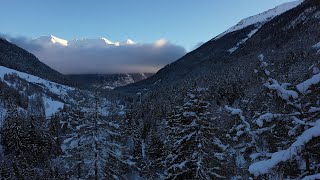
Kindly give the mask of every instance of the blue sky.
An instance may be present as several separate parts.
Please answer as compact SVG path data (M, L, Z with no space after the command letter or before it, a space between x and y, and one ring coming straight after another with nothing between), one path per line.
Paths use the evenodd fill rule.
M66 39L105 37L111 40L118 41L124 40L130 38L137 42L144 43L153 42L158 39L164 38L175 44L185 47L188 50L192 49L197 43L209 40L238 22L244 18L256 14L273 7L291 0L161 0L157 1L153 0L3 0L0 7L1 33L9 34L15 36L37 37L43 35L48 35L52 34Z

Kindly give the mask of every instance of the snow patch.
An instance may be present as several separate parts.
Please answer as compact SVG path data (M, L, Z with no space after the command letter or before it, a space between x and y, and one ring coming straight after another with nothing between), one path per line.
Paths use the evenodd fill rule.
M318 174L312 175L304 177L302 180L315 180L320 179L320 173Z
M231 54L236 51L239 47L241 45L244 43L256 33L259 29L255 29L253 30L248 34L246 38L241 40L241 41L236 44L236 46L228 50L229 53Z

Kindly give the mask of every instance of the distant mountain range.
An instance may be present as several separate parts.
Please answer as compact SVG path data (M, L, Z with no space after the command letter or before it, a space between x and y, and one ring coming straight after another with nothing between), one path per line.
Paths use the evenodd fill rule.
M124 46L137 44L133 41L134 40L128 39L125 41L117 42L113 42L103 37L94 39L90 39L86 38L81 39L67 40L57 37L53 35L48 35L50 36L42 36L38 38L32 39L32 42L39 45L46 46L50 46L54 45L64 47L86 48L106 47L119 46Z
M90 88L99 86L104 89L112 89L123 86L140 81L149 77L154 74L150 73L143 73L121 74L110 74L96 75L92 74L88 75L86 74L74 75L70 75L66 76L54 70L48 66L37 59L34 55L19 47L3 39L0 39L0 66L4 66L10 68L33 75L47 79L51 81L57 82L62 84L66 84L74 86L79 86L82 88ZM117 46L132 45L135 43L130 39L125 42L116 42L114 43L104 38L98 39L85 39L69 41L58 38L54 36L42 36L42 37L32 40L37 44L44 46L59 46L63 47L68 46L87 47L85 48L100 46L98 47L109 46Z

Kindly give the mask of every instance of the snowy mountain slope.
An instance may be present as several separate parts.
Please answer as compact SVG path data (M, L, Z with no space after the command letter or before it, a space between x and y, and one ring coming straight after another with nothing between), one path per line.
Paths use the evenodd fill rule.
M0 66L0 81L6 83L8 87L18 91L22 95L26 93L27 86L32 85L37 87L40 89L37 91L31 91L32 94L27 96L28 102L32 99L36 99L36 94L40 94L42 97L42 99L38 98L37 101L42 101L44 108L45 116L48 118L58 111L64 107L65 102L70 102L70 98L69 93L77 89L67 86L63 85L43 79L39 77L18 71L2 66ZM18 83L20 82L14 79L19 78L31 84L27 85L22 83ZM6 116L2 115L1 117L3 118ZM3 107L4 111L6 109Z
M296 0L296 1L285 3L274 8L264 12L257 15L252 16L242 20L236 25L227 30L211 40L216 40L224 36L229 33L243 29L251 25L255 25L255 24L259 27L260 27L267 22L271 20L275 17L284 13L296 7L301 4L304 0Z
M295 31L304 33L300 27L294 26L290 27L291 22L303 14L305 20L307 16L311 17L310 24L304 26L308 26L313 23L311 21L316 21L316 10L312 11L307 14L304 11L309 8L304 8L304 6L309 6L307 2L300 0L289 3L286 3L256 16L249 17L212 40L210 40L195 50L189 53L183 57L161 69L153 76L143 81L126 86L122 88L118 88L119 90L130 91L135 93L144 89L156 89L164 86L171 85L177 82L182 83L188 79L199 78L203 78L203 76L216 76L213 72L221 73L221 77L226 75L221 72L221 68L226 68L228 63L237 64L242 60L245 65L250 61L249 56L257 54L261 54L261 51L275 52L272 57L276 56L275 53L280 51L279 46L286 54L289 49L304 46L309 50L311 50L311 46L317 43L316 41L309 41L309 39L305 39L306 43L302 44L298 44L296 40L301 38L301 34L295 33L288 34L288 31ZM304 21L299 21L301 25ZM286 42L283 37L287 38ZM309 43L313 43L310 47ZM242 74L247 70L243 70ZM284 49L285 46L289 46L288 47ZM291 44L297 44L294 46Z
M35 76L25 73L14 70L3 66L0 66L0 78L4 80L4 76L8 74L14 74L30 83L37 85L45 90L55 94L61 97L65 96L67 95L69 91L71 91L75 90L74 88L63 85L53 82L43 79L39 77Z
M57 112L64 107L64 103L61 102L53 99L47 96L45 96L44 98L43 96L43 101L45 109L45 114L47 118L52 116L53 115Z

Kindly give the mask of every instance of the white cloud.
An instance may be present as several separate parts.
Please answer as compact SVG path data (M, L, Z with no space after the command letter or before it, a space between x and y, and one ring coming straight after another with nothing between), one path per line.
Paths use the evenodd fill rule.
M160 39L153 43L146 43L144 44L134 43L131 39L124 42L116 42L106 41L106 39L84 39L68 41L53 36L48 36L35 39L30 39L23 37L14 38L6 35L5 38L34 54L43 62L59 72L66 74L76 74L111 73L126 73L149 72L155 72L164 66L176 60L186 54L186 51L183 47L175 45L164 39Z
M168 41L164 39L160 39L158 40L154 43L156 47L160 47L158 48L165 46L168 42Z

